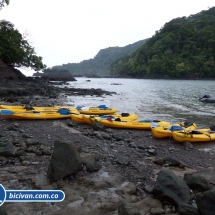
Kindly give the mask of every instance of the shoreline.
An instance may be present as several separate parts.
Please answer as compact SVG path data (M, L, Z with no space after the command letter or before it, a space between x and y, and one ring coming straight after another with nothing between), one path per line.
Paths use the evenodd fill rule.
M212 143L182 144L177 143L170 139L158 140L152 137L151 132L147 130L135 130L100 128L85 124L79 124L74 122L70 119L58 120L12 120L0 118L2 129L0 137L1 146L8 144L17 152L12 156L0 156L1 164L0 173L4 176L1 184L8 189L39 189L58 187L62 186L68 192L68 185L75 187L75 191L83 189L90 189L87 193L101 189L97 187L92 188L90 185L84 185L84 178L92 177L93 173L98 174L103 169L111 174L116 171L118 175L116 181L122 176L125 183L130 183L134 186L136 191L130 194L126 193L126 201L130 203L138 202L153 197L150 190L154 187L159 171L166 169L171 169L176 174L183 178L184 173L190 172L198 172L211 182L211 185L214 190L215 175L214 171L215 163L214 159L215 151L210 151L204 150ZM77 145L79 152L86 156L93 154L99 164L97 171L90 172L85 164L83 169L57 182L47 181L47 171L54 148L55 141L71 141ZM57 97L51 98L45 94L33 96L33 93L25 98L21 95L15 103L32 98L32 104L44 105L53 104L63 105L65 101L58 96L61 92L55 88L52 88ZM72 201L67 193L65 202L53 204L56 205L55 212L51 211L47 213L49 207L43 203L37 203L36 210L38 212L43 204L45 214L59 214L57 207L60 207L63 215L63 208ZM17 209L17 203L6 203L2 206L9 214L13 214L13 210ZM176 164L166 164L161 162L169 156L179 162ZM35 204L20 203L20 211L26 211ZM81 205L79 205L77 214L84 214ZM104 214L98 205L96 208L98 214ZM93 205L93 202L84 198L86 203ZM112 214L117 215L117 210L112 208ZM74 213L76 207L70 207L70 211ZM7 103L1 97L1 103ZM125 190L119 197L125 195ZM178 214L173 209L172 214ZM85 195L80 191L79 195ZM21 174L24 170L25 175ZM76 184L79 180L80 185ZM179 166L184 163L183 167ZM159 159L161 163L158 165ZM95 168L95 163L92 168ZM85 214L91 214L90 212Z

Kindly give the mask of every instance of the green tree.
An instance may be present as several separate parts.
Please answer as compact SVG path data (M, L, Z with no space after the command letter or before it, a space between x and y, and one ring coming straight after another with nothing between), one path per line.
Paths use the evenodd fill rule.
M4 6L9 4L9 0L1 0L0 3L0 11Z
M136 77L137 72L139 77L146 75L154 77L161 76L165 77L167 75L173 78L214 78L215 76L215 11L215 7L210 8L210 9L188 17L176 18L167 23L153 36L128 58L123 57L119 60L114 62L111 66L110 73L116 75L125 75L129 74L131 77Z
M42 70L43 69L47 67L42 62L42 57L38 56L37 57L33 47L31 47L27 40L22 36L17 29L15 29L13 24L7 21L1 19L0 24L0 59L7 65L9 65L15 67L29 67L36 71Z

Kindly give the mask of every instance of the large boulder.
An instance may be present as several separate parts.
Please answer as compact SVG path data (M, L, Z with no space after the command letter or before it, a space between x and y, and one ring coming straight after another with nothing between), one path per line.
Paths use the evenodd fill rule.
M72 75L69 71L64 71L60 72L52 71L53 72L49 72L41 73L41 78L44 79L52 81L77 81Z
M0 60L0 77L1 77L0 81L11 80L25 80L26 78L26 76L19 71L20 70L14 68L10 66L7 66L3 63L1 59Z
M56 181L72 174L78 171L82 165L80 157L77 146L72 142L70 141L55 141L54 144L54 149L48 169L48 176L54 181Z
M180 214L181 215L199 215L199 212L197 208L191 205L187 204L180 204L178 208L179 209L177 209Z
M154 196L162 201L167 201L171 203L176 206L183 203L186 204L188 204L190 200L190 190L186 183L185 183L183 179L175 175L173 171L169 169L164 169L159 172L157 180L153 189L153 194Z
M207 191L211 189L211 186L209 180L208 180L204 177L198 173L185 173L184 178L184 180L189 187L193 190L200 191Z
M201 215L214 215L215 213L215 191L213 190L204 192L201 194L197 196L196 201L198 207Z

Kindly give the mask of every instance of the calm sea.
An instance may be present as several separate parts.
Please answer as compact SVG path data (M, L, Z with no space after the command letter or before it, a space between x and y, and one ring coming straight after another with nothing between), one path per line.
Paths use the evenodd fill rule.
M187 121L195 122L200 127L215 125L214 117L215 115L215 103L203 103L198 101L198 98L206 94L213 96L215 96L215 81L183 80L166 80L122 79L100 78L76 78L77 82L69 82L69 87L80 88L97 88L118 93L115 95L99 97L93 96L68 96L68 104L75 105L96 106L101 104L105 104L111 107L117 108L119 112L135 113L139 115L141 119L154 119L174 122Z

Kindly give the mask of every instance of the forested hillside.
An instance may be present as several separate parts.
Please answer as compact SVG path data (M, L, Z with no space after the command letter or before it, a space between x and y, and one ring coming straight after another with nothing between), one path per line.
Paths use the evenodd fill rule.
M53 70L68 70L74 76L84 75L87 76L100 76L104 77L105 76L109 76L109 72L111 64L119 58L123 56L131 54L144 44L147 40L148 39L145 39L129 45L122 47L111 47L104 49L100 50L96 56L93 59L85 60L79 63L70 63L52 67Z
M130 56L126 56L119 59L111 65L111 75L116 76L143 77L160 77L183 78L215 78L215 7L210 8L210 9L188 17L183 17L174 19L167 23L151 38L139 49Z

